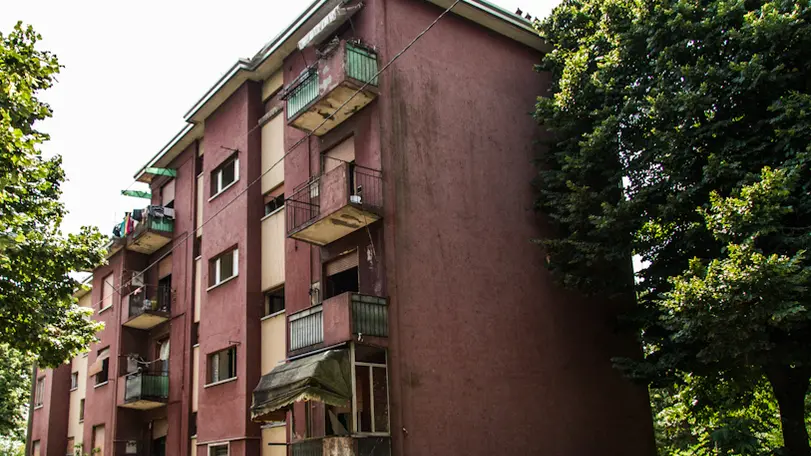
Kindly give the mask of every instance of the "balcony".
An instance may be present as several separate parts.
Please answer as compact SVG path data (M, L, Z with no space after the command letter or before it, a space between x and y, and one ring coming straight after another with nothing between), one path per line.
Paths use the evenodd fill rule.
M363 338L367 343L385 347L387 343L388 331L388 306L385 298L349 292L327 299L319 305L291 315L288 319L291 352L304 352L323 346L329 346L353 340L357 337Z
M169 380L168 373L164 372L138 372L126 376L123 383L124 388L123 401L119 403L121 407L142 410L149 410L165 406L168 401Z
M362 437L358 436L350 437L337 437L326 437L313 439L309 439L297 442L291 444L291 456L391 456L391 446L390 437Z
M173 240L174 220L166 217L155 217L149 216L144 223L140 223L127 238L127 249L136 252L146 254L152 254Z
M376 75L378 71L377 53L373 49L358 42L341 41L324 51L325 56L303 73L285 89L283 96L287 104L288 124L300 130L322 136L373 101L378 95L378 80ZM352 99L352 95L368 82L367 86ZM345 102L345 106L335 113Z
M357 230L368 226L381 218L383 211L382 182L382 172L342 161L342 164L296 189L286 201L286 225L288 237L320 246L324 246Z
M127 303L124 307L128 309L128 318L122 325L135 329L146 330L151 329L169 320L171 315L171 303L173 298L173 294L170 287L158 286L159 287L143 286L126 297Z

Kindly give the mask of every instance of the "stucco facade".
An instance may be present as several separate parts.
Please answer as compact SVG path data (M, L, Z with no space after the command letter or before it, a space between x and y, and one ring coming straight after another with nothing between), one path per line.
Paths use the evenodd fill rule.
M611 368L611 357L637 352L632 336L615 332L615 309L560 289L545 271L543 254L530 240L543 234L544 220L533 208L533 159L543 152L534 144L544 134L528 114L548 84L547 76L532 70L548 47L521 18L477 0L465 0L387 69L371 77L451 4L443 0L372 0L348 3L352 22L336 12L337 1L319 0L251 60L240 60L186 115L188 125L135 176L151 187L151 200L143 203L160 209L156 225L151 215L111 242L108 263L94 271L91 291L83 301L106 326L87 355L62 368L38 373L46 382L45 404L34 412L30 442L39 441L40 454L63 455L70 436L88 452L103 445L103 455L198 456L227 455L472 455L514 454L651 456L655 453L647 394ZM262 385L278 384L278 372L315 361L343 363L347 391L319 391L294 391L282 402L279 390L262 390ZM77 389L69 392L71 370L82 376ZM84 399L83 422L78 422L78 401ZM301 39L311 40L300 52L295 47Z

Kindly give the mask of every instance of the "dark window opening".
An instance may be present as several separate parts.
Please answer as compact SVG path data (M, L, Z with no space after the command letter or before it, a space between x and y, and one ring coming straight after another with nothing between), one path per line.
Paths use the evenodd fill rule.
M86 399L82 399L80 400L79 409L79 422L83 422L84 420L85 400Z
M203 155L198 154L196 157L195 162L195 171L198 176L203 173Z
M152 449L151 456L166 456L166 436L153 440L152 445Z
M270 214L283 207L285 202L284 193L277 196L272 198L271 198L265 203L264 208L264 215L266 216Z
M196 436L197 434L197 412L193 412L191 415L190 422L189 427L190 425L190 436Z
M163 311L167 311L168 312L171 307L171 295L172 285L171 274L158 281L157 296L158 308Z
M268 316L285 310L285 303L284 286L267 292L265 293L264 306L264 311L263 316Z
M214 383L230 379L236 377L236 347L232 347L209 355L208 360L208 383Z
M330 298L347 292L359 292L359 270L357 266L344 271L327 277L326 282L327 290L326 298Z
M196 322L192 324L191 333L191 342L192 346L197 345L199 342L199 322Z

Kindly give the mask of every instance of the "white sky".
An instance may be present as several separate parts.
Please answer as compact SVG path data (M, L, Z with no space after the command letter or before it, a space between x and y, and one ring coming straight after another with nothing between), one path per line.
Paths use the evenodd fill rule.
M142 205L145 201L120 195L133 181L133 175L184 126L183 115L239 57L250 57L302 12L311 0L220 1L144 0L139 2L40 0L0 0L0 29L6 34L18 20L31 25L44 37L39 48L55 52L64 67L54 88L42 95L54 110L54 117L40 125L41 130L51 134L51 141L42 148L46 154L62 154L68 180L63 186L63 199L69 212L62 227L65 232L75 232L83 225L99 226L103 234L108 234L126 211ZM559 0L489 0L511 11L518 7L539 17L546 15ZM132 188L145 189L142 183Z

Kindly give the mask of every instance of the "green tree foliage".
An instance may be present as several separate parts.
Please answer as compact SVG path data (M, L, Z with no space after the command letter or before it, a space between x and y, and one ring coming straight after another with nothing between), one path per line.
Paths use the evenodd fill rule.
M710 430L713 448L723 448L732 437L750 436L752 448L768 449L767 420L752 419L753 408L745 400L760 397L763 409L771 396L779 407L785 455L809 456L804 404L811 373L811 313L808 248L811 241L811 160L811 6L808 2L715 0L566 0L538 28L555 47L538 68L553 75L551 92L538 99L536 118L553 136L539 163L537 207L549 215L555 235L538 241L548 253L548 268L566 286L623 300L635 294L640 304L630 319L640 327L646 350L644 360L620 360L619 365L631 376L679 394L719 393L723 400L704 400L717 416L700 415L701 407L689 407L691 414ZM630 255L638 255L644 266L631 280ZM741 447L720 454L759 454ZM763 392L767 381L773 396Z
M8 35L0 34L0 347L5 361L0 367L0 384L3 392L0 396L0 435L12 432L9 419L28 397L29 386L13 381L12 377L25 369L15 364L17 360L26 365L32 358L41 366L54 368L86 348L101 326L90 321L88 310L79 308L72 296L79 284L69 275L76 271L88 271L103 261L103 239L96 229L85 228L78 234L63 235L59 228L66 211L59 201L61 184L65 179L60 157L44 158L37 148L49 137L36 129L36 123L51 116L51 108L38 98L41 92L51 87L60 67L55 56L36 47L39 37L32 28L18 24ZM17 389L24 388L25 392L7 391L6 386ZM9 362L7 356L16 358L14 362Z

